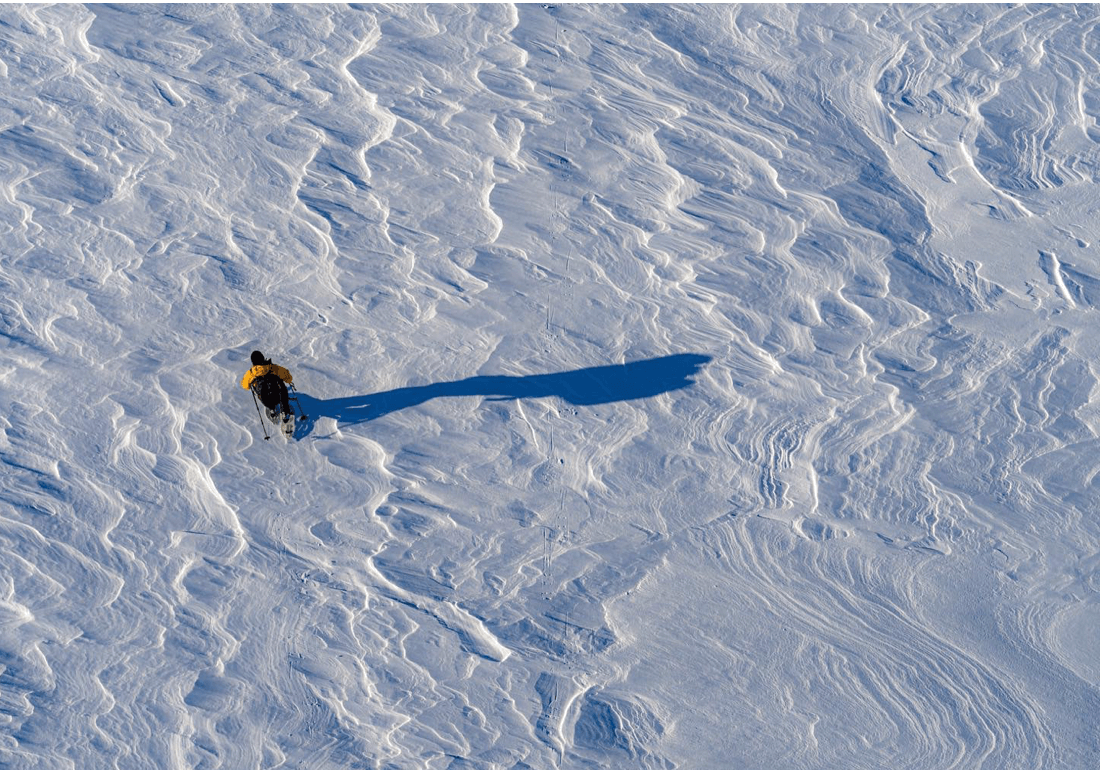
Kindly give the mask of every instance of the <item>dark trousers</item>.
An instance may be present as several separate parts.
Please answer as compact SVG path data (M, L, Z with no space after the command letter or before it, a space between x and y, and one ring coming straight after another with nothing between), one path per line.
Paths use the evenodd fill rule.
M277 376L269 374L257 379L253 384L253 388L262 404L271 411L279 407L283 413L288 415L292 413L289 403L289 394L285 383Z

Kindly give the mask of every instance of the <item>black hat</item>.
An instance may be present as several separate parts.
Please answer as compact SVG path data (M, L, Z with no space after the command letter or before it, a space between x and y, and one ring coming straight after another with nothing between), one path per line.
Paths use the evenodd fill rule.
M254 366L257 366L267 364L268 362L260 351L253 351L251 355L251 361Z

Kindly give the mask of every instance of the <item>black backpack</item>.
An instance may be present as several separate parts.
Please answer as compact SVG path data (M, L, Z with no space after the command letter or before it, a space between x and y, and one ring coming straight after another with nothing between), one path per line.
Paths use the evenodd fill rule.
M282 397L282 390L281 386L282 382L277 375L270 373L257 378L253 383L252 386L261 402L268 408L273 408L281 403Z

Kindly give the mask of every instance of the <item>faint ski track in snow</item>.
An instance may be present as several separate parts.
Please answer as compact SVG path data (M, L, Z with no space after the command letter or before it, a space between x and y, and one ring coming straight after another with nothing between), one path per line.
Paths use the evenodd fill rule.
M9 6L0 8L0 396L0 761L4 767L681 767L1014 768L1098 765L1098 6ZM241 376L255 347L292 369L304 403L322 406L293 442L263 441ZM647 397L606 377L600 397L571 399L565 383L603 366L688 358L701 363L691 382Z

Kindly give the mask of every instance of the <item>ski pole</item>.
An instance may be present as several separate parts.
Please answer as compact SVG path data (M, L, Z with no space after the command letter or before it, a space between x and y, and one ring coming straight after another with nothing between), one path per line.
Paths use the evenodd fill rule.
M294 401L297 408L301 416L300 417L301 420L306 420L307 416L302 408L297 395L297 390L292 382L289 386L293 394L291 397Z
M250 392L252 393L257 411L262 427L262 432L263 430L265 440L269 440L269 436L266 429L264 422L259 410L259 406L257 402L255 391L250 388Z

